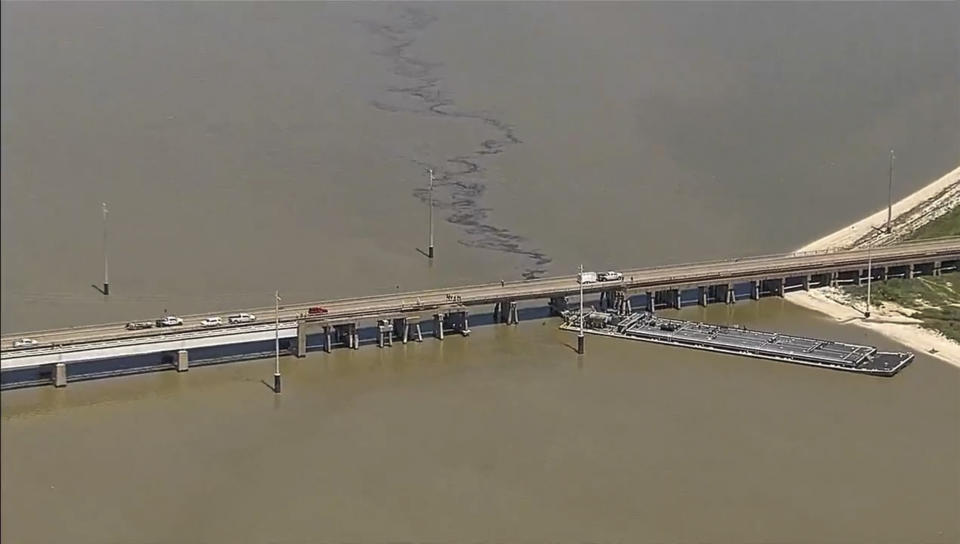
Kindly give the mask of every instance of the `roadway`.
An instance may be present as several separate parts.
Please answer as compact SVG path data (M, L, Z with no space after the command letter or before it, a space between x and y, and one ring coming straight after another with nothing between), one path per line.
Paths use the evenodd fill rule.
M841 269L865 267L870 253L875 267L911 262L960 259L960 236L935 240L906 243L889 247L860 250L781 254L676 265L621 270L624 276L622 281L593 283L584 286L584 293L595 293L607 289L624 289L633 291L658 290L671 288L732 283ZM451 306L450 295L460 296L459 303L467 306L493 303L508 300L527 300L576 295L579 289L576 275L513 282L450 287L413 292L388 294L347 299L298 303L281 307L280 322L295 321L302 318L311 306L322 306L328 310L322 319L370 318L389 313L408 312L425 312ZM125 322L10 334L2 337L2 350L6 355L13 352L56 349L69 344L124 340L207 331L249 326L228 324L212 329L201 328L200 321L205 317L246 312L257 316L257 324L273 323L274 307L264 307L226 312L181 316L185 324L175 327L130 331L125 329ZM13 341L25 337L36 340L39 344L26 348L12 348Z

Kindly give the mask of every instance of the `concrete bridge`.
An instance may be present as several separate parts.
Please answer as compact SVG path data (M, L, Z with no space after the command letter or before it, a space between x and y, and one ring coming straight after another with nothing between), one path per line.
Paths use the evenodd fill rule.
M584 295L599 295L600 306L628 312L636 302L650 311L693 304L728 303L768 296L781 296L789 290L864 283L869 277L878 282L892 277L909 278L957 270L960 265L960 236L873 249L784 254L625 270L621 281L585 284ZM434 336L441 340L446 332L469 334L469 311L492 306L494 321L515 325L519 320L518 302L544 300L555 314L567 307L567 297L579 295L577 275L523 281L465 286L348 299L292 304L279 310L279 332L286 352L302 358L310 345L307 338L321 339L317 346L329 351L335 347L360 348L360 328L372 327L377 344L384 348L398 341L422 340L421 321L427 321ZM34 368L37 380L50 380L57 386L67 385L69 364L71 377L85 374L77 365L113 359L139 357L157 368L189 369L190 359L227 361L266 355L263 344L275 340L274 307L243 310L258 316L258 322L206 328L199 326L203 317L221 312L184 316L184 326L136 331L125 330L124 322L13 334L2 337L0 367L6 387L10 373ZM25 348L12 348L13 341L27 336L39 343ZM307 312L311 306L323 306L329 313L314 316Z

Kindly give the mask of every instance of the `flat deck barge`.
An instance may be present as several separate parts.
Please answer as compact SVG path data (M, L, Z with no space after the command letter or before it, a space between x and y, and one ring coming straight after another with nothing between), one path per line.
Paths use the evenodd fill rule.
M593 311L585 314L584 333L643 341L772 360L878 376L893 376L914 360L914 354L903 352L883 352L874 347L747 329L741 326L726 326L659 317L647 311L623 315ZM564 314L565 321L560 329L578 332L581 318L576 311Z

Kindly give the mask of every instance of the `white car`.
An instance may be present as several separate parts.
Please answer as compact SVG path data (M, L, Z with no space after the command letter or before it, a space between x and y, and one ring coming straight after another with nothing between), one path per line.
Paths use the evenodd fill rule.
M247 323L252 322L256 320L256 316L248 313L240 313L233 315L229 316L229 322L232 324Z
M38 344L38 341L30 338L22 338L17 340L13 342L13 347L17 348L22 347L28 347L33 346Z
M160 327L178 326L183 324L183 319L176 316L165 316L165 317L157 321L157 326Z
M221 317L217 316L209 317L204 319L200 322L201 326L206 327L214 327L222 325L223 321Z
M599 281L619 281L623 279L623 274L619 272L615 271L609 271L599 274Z

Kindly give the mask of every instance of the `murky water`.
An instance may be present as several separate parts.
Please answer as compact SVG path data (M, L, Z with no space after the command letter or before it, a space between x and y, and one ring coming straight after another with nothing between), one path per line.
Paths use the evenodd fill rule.
M959 142L957 4L747 5L679 4L402 4L6 4L2 8L2 329L10 331L270 303L275 287L296 301L570 272L581 260L593 267L654 264L792 249L884 204L887 148L898 149L897 195L906 194L955 166ZM267 389L273 363L267 360L2 394L2 537L15 541L183 541L586 540L741 541L952 542L960 538L960 372L925 356L891 381L591 337L582 360L572 351L573 337L538 319L512 327L477 327L470 338L284 360L285 393L277 399ZM777 300L681 311L682 316L897 347L863 330L839 326ZM426 243L425 165L438 173L437 261L431 267L417 251ZM100 203L110 202L111 298L106 302L90 287L102 277Z

